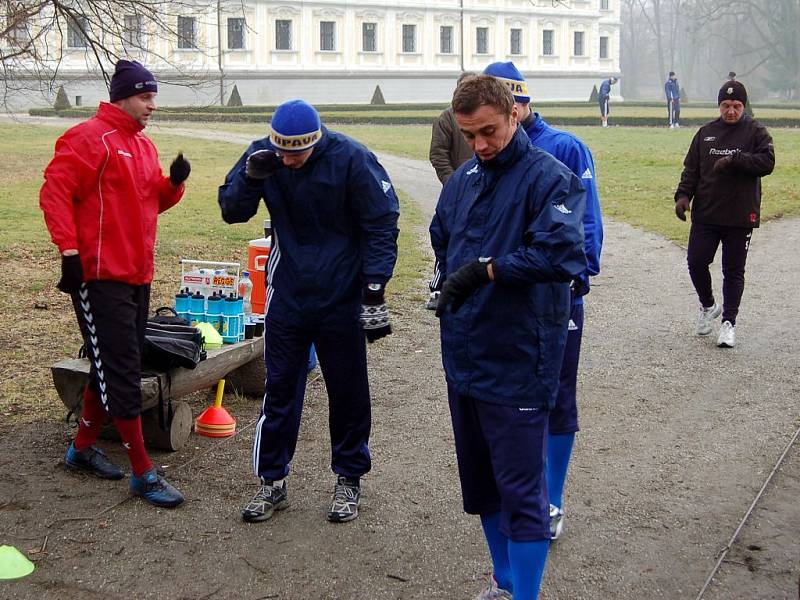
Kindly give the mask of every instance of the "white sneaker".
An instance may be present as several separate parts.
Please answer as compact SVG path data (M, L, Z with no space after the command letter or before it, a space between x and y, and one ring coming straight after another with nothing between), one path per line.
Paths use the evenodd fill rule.
M561 536L563 529L564 511L554 505L550 504L550 532L551 540L556 540Z
M724 321L721 326L717 343L718 347L723 348L733 348L735 345L735 326L729 321Z
M716 303L711 307L701 307L696 327L696 335L703 336L710 334L712 330L713 320L720 316L723 308Z

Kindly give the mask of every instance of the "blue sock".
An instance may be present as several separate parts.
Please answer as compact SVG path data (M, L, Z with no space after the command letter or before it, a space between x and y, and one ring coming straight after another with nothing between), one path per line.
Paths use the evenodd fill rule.
M559 508L562 508L562 496L575 437L575 432L566 434L552 434L548 435L547 447L547 459L546 470L547 486L550 500L548 501Z
M513 594L514 600L537 600L545 568L550 540L542 540L530 542L516 542L508 540L508 555L511 567L513 586Z
M500 512L487 515L481 515L481 521L486 539L490 552L492 558L494 575L499 587L510 592L512 591L512 583L511 570L508 553L508 549L509 539L499 530L500 522Z

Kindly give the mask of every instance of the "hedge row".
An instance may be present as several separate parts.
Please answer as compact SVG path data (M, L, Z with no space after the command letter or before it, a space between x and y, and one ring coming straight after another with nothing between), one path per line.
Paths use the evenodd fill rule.
M228 123L267 123L273 117L271 112L250 113L234 112L227 113L215 112L181 112L159 111L153 115L153 120L168 121L211 122ZM363 116L321 111L320 116L323 122L356 125L431 125L432 118L418 115L377 115ZM624 125L638 127L664 127L664 117L644 117L622 116L616 117L611 114L611 125ZM85 118L95 111L82 108L57 111L50 108L29 110L31 116L42 117L58 116L62 117ZM560 116L555 113L547 117L548 124L557 125L597 125L601 117L581 116ZM757 120L768 127L800 127L800 118L782 117L764 117ZM681 124L685 127L693 127L706 123L711 119L681 119Z

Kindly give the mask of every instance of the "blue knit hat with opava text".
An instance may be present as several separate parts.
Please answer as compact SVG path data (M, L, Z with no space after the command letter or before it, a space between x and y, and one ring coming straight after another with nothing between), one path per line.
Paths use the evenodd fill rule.
M531 99L528 91L528 87L524 77L511 60L507 62L496 62L491 64L486 67L483 74L492 76L508 86L514 97L515 102L523 104L529 103Z
M272 117L269 138L270 145L277 151L283 153L304 152L312 148L322 137L321 123L319 115L315 108L301 100L290 100L280 105L275 111Z

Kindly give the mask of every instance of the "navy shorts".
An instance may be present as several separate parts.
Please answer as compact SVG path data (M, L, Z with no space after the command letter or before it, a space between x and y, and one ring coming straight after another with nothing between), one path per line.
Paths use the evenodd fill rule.
M609 106L609 100L610 99L606 98L599 101L600 112L602 117L604 117L608 115L610 111Z
M549 434L554 435L573 433L579 431L576 392L577 378L582 336L584 316L583 302L572 305L564 357L559 380L559 387L555 406L549 416Z
M550 539L549 502L544 469L545 461L548 415L545 409L521 408L478 401L471 397L459 395L448 385L448 397L454 433L464 510L469 514L487 515L501 512L500 531L512 540L523 542Z

